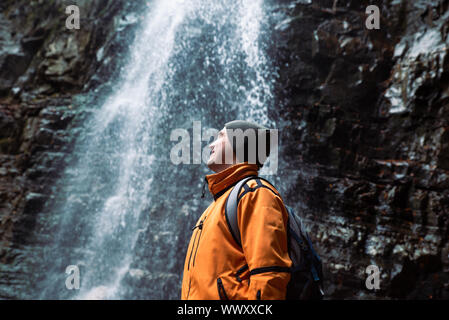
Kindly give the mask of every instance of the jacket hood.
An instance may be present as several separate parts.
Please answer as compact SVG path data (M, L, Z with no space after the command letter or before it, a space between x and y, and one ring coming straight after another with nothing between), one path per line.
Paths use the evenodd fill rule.
M247 162L242 162L234 165L222 171L217 173L211 174L205 176L205 181L208 185L209 190L214 197L214 201L215 200L228 189L239 181L244 178L252 175L257 176L258 174L258 168L257 164L250 164Z

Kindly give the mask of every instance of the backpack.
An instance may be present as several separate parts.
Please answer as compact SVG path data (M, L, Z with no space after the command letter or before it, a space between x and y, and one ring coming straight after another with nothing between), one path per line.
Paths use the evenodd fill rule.
M288 213L288 229L287 231L289 256L292 261L291 274L291 278L287 287L286 300L322 300L324 296L322 285L322 263L320 258L314 249L311 241L303 226L301 218L291 207L285 205ZM268 187L262 184L261 179L267 182L272 186L270 182L265 179L258 176L250 176L239 181L234 187L226 200L225 209L225 215L228 226L233 237L241 248L241 238L237 220L237 210L241 188L244 187L246 191L251 191L259 187ZM254 188L251 188L245 184L252 179L256 179L258 186Z

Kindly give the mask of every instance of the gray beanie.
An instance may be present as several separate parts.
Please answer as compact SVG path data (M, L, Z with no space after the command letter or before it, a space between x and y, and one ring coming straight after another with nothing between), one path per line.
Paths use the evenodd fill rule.
M270 153L270 132L268 128L253 122L241 120L235 120L226 123L224 128L234 130L241 129L244 134L246 130L250 129L254 130L255 135L256 139L256 158L256 164L261 168L268 157ZM236 139L235 135L231 138L228 133L228 138L233 147L234 155L243 154L241 153L237 153L237 151L243 152L244 156L243 162L249 161L248 137L244 136L243 145L241 139ZM261 159L258 159L259 145L259 135L265 133L266 135L266 155L261 155ZM262 132L263 129L266 132Z

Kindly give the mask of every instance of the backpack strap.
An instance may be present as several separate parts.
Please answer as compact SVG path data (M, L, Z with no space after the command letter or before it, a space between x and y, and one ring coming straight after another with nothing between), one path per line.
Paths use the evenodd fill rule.
M251 176L241 180L234 186L225 203L225 215L228 226L231 233L234 239L239 246L241 246L241 237L239 229L237 216L238 196L243 185L248 181L256 177L255 176Z
M280 196L280 195L267 186L262 184L259 179L261 179L267 182L272 186L270 182L263 178L256 176L249 176L241 180L234 186L225 203L225 215L228 226L231 233L233 237L237 244L241 247L241 236L238 224L238 218L237 220L238 210L238 203L243 196L248 192L254 191L258 188L263 187L267 188L273 192L276 195ZM252 188L246 185L247 182L252 179L256 179L258 185L256 187ZM245 190L239 198L239 195L243 186Z

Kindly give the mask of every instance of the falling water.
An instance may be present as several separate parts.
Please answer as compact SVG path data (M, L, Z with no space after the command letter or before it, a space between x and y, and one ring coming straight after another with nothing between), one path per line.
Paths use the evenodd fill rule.
M273 102L272 88L274 73L264 52L263 33L266 27L266 14L261 0L211 2L206 0L158 0L151 3L138 31L113 92L100 107L91 106L92 115L80 135L73 153L76 163L68 168L60 182L61 188L58 192L59 202L54 206L55 216L60 218L53 246L48 249L47 259L52 262L41 285L42 291L41 298L114 299L123 297L123 278L130 271L139 238L154 231L149 227L148 210L160 202L160 197L177 197L171 189L164 190L164 195L152 194L153 186L161 180L157 168L175 165L166 162L170 152L170 146L167 142L171 130L188 125L189 121L209 119L202 126L220 125L236 117L253 120L271 126L267 111ZM65 268L69 265L77 265L81 271L81 287L77 292L64 288ZM184 256L177 251L165 256L183 260ZM179 213L165 216L166 221Z

